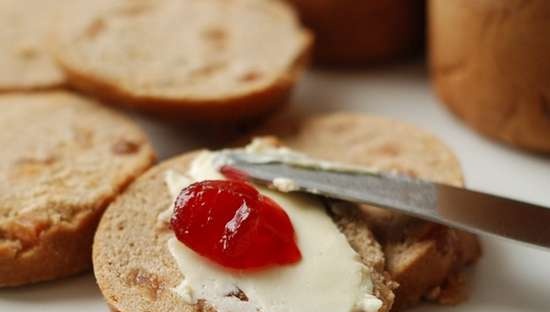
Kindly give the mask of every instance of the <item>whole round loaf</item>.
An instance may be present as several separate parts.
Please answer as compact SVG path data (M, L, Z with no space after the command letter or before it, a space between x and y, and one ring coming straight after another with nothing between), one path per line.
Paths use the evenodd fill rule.
M483 134L507 143L535 151L550 152L550 2L545 0L533 0L529 1L517 0L504 1L482 0L430 0L429 5L430 60L434 86L443 103L468 124Z
M312 39L310 33L302 27L292 8L278 0L236 0L232 1L218 0L123 0L111 2L101 2L101 7L86 15L86 23L79 23L76 30L63 32L56 49L59 62L72 86L87 93L144 110L182 119L196 121L232 121L258 117L276 109L286 103L293 87L306 66ZM74 19L66 18L67 23L74 25Z
M296 6L305 24L314 30L316 37L314 53L318 62L329 64L367 64L392 60L413 51L421 46L424 29L424 0L364 0L360 1L352 0L288 0Z
M154 162L154 153L144 133L129 119L90 100L65 92L48 92L44 93L4 95L0 97L0 147L0 287L20 285L55 279L81 272L91 267L91 251L93 236L98 222L106 206L136 177L149 167Z

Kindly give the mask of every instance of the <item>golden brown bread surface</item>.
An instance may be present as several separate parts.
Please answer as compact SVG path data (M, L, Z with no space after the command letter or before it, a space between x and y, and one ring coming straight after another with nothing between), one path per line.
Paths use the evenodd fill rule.
M236 120L257 117L275 109L285 103L294 85L306 65L312 39L310 34L300 24L291 8L278 0L236 0L232 1L218 0L126 0L114 2L86 16L87 23L78 23L78 30L63 33L57 46L57 56L70 84L79 90L147 111L198 121Z
M443 103L468 124L483 134L507 143L536 151L550 152L550 51L550 37L547 32L550 27L550 2L543 0L524 1L518 0L505 1L477 0L430 0L429 5L430 60L434 86Z
M391 60L412 51L416 48L420 48L423 36L424 24L424 0L364 0L360 1L350 0L287 0L296 6L305 24L313 29L316 35L315 56L319 62L330 64L368 64Z
M0 225L0 287L21 285L59 278L89 269L91 265L91 249L94 232L104 209L123 188L152 164L154 160L152 148L143 132L128 119L90 100L65 92L43 92L32 94L15 94L0 96L0 123L4 127L0 134Z
M454 185L463 185L463 178L459 164L452 152L435 137L417 128L397 121L349 113L337 113L307 118L276 118L257 133L275 135L286 145L315 157L328 160L376 168ZM385 253L387 270L395 281L401 284L395 292L396 296L394 306L396 310L414 305L423 299L444 303L457 303L465 299L465 289L461 274L465 266L474 262L480 257L480 246L476 237L459 231L373 207L363 206L364 219L381 243Z
M64 83L64 77L51 56L49 46L49 34L51 27L62 7L70 1L64 0L0 0L0 92L42 89L58 87Z
M172 198L168 191L164 180L166 171L186 172L189 164L194 156L193 152L164 162L153 168L137 180L109 207L100 223L94 242L94 271L100 288L109 305L116 311L126 312L135 311L164 311L215 312L204 300L194 306L185 303L172 289L181 283L182 276L167 248L167 241L174 233L164 225L159 226L159 214L172 204ZM392 291L394 284L384 271L384 257L380 246L374 239L365 222L355 226L353 214L344 213L333 216L335 221L349 240L351 245L362 257L363 262L370 269L376 295L383 300L384 305L380 312L388 312L394 298Z

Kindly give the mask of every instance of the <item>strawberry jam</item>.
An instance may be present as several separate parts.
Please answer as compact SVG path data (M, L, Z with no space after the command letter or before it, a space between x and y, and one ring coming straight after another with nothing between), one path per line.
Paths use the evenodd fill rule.
M227 179L232 180L243 181L247 181L248 179L248 175L244 172L228 165L225 165L220 168L220 173L224 175Z
M182 190L176 201L174 213L171 220L171 225L178 240L199 254L225 267L236 269L255 269L295 263L301 259L301 254L296 244L294 229L286 212L275 202L259 193L253 186L246 182L238 180L211 180L195 183Z

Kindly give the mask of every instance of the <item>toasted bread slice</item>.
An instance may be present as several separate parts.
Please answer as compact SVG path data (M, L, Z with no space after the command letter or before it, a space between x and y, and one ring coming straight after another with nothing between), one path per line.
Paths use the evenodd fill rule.
M162 0L158 1L138 0L113 2L110 8L100 10L77 30L63 35L57 49L58 59L71 85L83 91L142 109L189 120L204 121L245 119L258 116L276 108L285 102L292 88L306 65L312 39L308 31L302 28L292 9L280 1L274 0L259 1L255 0Z
M98 284L108 303L114 311L126 312L135 311L204 311L215 312L206 302L201 301L196 305L187 305L172 289L181 284L182 275L167 248L167 241L174 233L165 227L159 227L159 215L172 204L172 197L169 193L164 180L167 170L186 172L195 154L189 153L160 164L135 181L109 208L102 219L95 238L93 251L94 269ZM371 272L375 295L385 303L379 312L389 311L394 297L392 290L395 286L384 271L384 257L380 246L374 239L366 223L354 224L355 216L351 213L334 214L334 219L352 246L361 256L364 263Z
M64 78L62 72L56 65L49 48L48 39L51 26L64 4L71 1L63 0L0 0L0 50L0 92L42 89L58 87L64 83Z
M128 119L90 100L65 92L41 92L43 93L5 95L0 97L0 123L4 129L0 132L0 223L0 287L21 285L59 278L91 268L91 249L94 232L104 209L125 186L149 167L155 161L152 148L143 132Z
M271 121L258 134L276 135L283 144L317 158L376 168L380 170L392 171L411 176L458 186L464 183L459 163L451 151L435 137L415 127L397 121L349 113L337 113L302 119L277 118ZM457 303L464 299L466 294L461 275L466 265L474 263L480 256L480 246L476 237L466 233L374 207L363 206L364 221L369 225L384 248L387 270L400 286L396 291L395 310L413 305L424 299L447 304Z

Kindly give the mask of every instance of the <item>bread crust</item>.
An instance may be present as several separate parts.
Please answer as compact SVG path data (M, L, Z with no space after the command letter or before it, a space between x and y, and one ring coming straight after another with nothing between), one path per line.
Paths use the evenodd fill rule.
M3 147L0 157L0 281L0 287L16 286L56 279L85 271L91 267L91 247L96 227L105 208L131 181L153 164L155 158L152 148L143 132L128 119L89 100L66 92L45 92L33 94L14 94L0 97L0 118L5 130L0 136L0 143Z
M295 85L303 70L309 62L309 54L310 48L306 48L288 73L267 88L250 93L244 96L239 96L217 99L196 101L192 99L174 99L154 97L137 96L93 76L82 73L66 65L61 59L59 64L73 87L91 96L96 97L110 103L121 103L133 108L168 119L178 119L198 123L206 121L229 123L250 120L267 115L281 109L287 104Z
M316 46L314 52L317 61L322 64L337 65L347 65L368 64L389 61L412 52L422 47L424 28L424 0L389 0L367 1L341 0L289 0L299 11L304 23L316 33Z
M289 27L288 22L295 28L292 34L285 38L292 45L296 44L296 51L289 55L285 68L273 68L274 73L268 73L269 78L265 78L261 75L250 79L258 79L259 83L251 80L251 87L235 87L239 92L214 93L216 87L212 85L212 94L181 94L173 90L165 92L154 86L159 81L147 80L148 86L152 91L144 91L145 87L140 88L133 86L135 77L122 76L118 77L106 75L98 68L88 65L93 61L82 55L76 56L70 51L78 50L76 41L95 23L106 24L111 16L118 16L120 9L100 10L95 17L87 17L90 22L80 26L83 30L69 36L62 36L57 49L57 60L64 72L70 85L75 88L91 95L108 100L112 103L118 103L163 116L197 122L211 121L216 122L230 122L251 119L266 115L286 104L294 86L308 64L313 38L309 32L301 27L293 16L294 12L288 7L277 1L266 1L265 10L274 10L273 15L284 15L280 22L285 29ZM136 14L148 15L156 4L150 4ZM208 0L220 6L233 4L223 1ZM212 64L207 64L204 70L210 70L208 66L215 66L212 72L218 69L215 59ZM145 70L138 75L146 77L154 75ZM184 47L188 50L201 49L198 42L196 46ZM210 12L197 10L196 15L206 15ZM158 3L176 2L172 0L163 0ZM218 47L217 50L229 49L225 47ZM100 29L97 37L105 30ZM246 2L245 0L240 0L235 3ZM197 33L205 30L197 29ZM183 84L180 88L188 88Z
M502 142L537 152L550 152L550 87L548 83L550 79L550 38L546 30L550 28L550 3L544 0L524 1L483 1L431 0L429 4L430 34L430 67L434 86L443 103L457 116L462 119L470 126L484 135Z
M282 116L274 119L255 133L261 135L276 135L284 145L322 159L371 167L458 186L463 185L463 178L459 163L453 153L435 137L415 127L401 122L358 114L346 113L334 113L325 115L303 118ZM476 236L371 206L362 206L363 220L374 233L384 249L386 261L386 269L399 286L395 293L394 311L418 304L422 299L447 304L454 304L463 301L467 294L461 275L465 267L476 262L482 252Z

